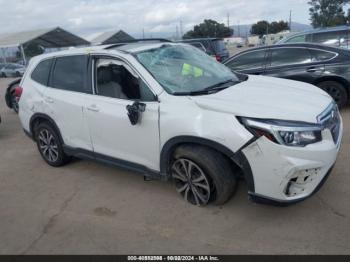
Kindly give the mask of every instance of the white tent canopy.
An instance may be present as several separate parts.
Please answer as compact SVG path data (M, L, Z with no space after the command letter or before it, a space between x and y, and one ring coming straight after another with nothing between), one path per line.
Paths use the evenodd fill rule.
M91 43L94 45L107 44L112 44L125 41L129 41L134 40L134 38L125 32L121 30L117 30L119 31L111 31L105 32L101 34L92 40L91 39Z
M58 27L57 28L45 29L30 31L22 32L0 35L0 48L17 47L23 46L28 43L34 43L44 47L45 48L57 48L75 46L89 45L90 43L86 40Z

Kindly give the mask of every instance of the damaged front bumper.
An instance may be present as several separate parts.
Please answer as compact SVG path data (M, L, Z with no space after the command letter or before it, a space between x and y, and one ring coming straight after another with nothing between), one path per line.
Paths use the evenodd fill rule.
M254 187L249 186L252 182L248 183L250 199L256 202L272 204L283 206L294 204L302 201L308 198L317 192L325 182L330 174L335 163L340 147L341 137L336 145L329 130L324 130L322 134L323 141L303 148L283 146L272 142L265 137L261 137L243 149L242 152L249 163L253 180ZM341 126L340 135L342 136L343 131Z

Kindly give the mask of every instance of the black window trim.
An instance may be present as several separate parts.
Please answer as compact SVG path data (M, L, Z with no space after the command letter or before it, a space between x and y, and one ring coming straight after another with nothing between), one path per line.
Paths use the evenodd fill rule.
M95 67L96 63L95 63L97 59L105 59L118 60L129 66L134 72L146 85L153 95L154 97L154 101L147 101L137 100L125 99L117 98L105 97L105 98L121 100L122 101L139 101L145 103L159 103L159 99L154 90L152 90L151 86L142 75L132 64L122 57L116 55L102 54L96 53L94 54L90 54L89 69L89 81L92 89L92 93L94 96L98 96L96 93L95 81L96 77Z
M77 54L67 54L65 55L52 57L54 60L52 64L51 69L49 75L48 88L49 88L66 92L71 92L75 93L91 95L93 92L91 85L90 86L88 82L89 78L88 76L89 64L89 54L83 53L79 53ZM82 92L71 90L62 89L53 87L52 85L52 81L53 73L56 67L57 59L69 57L74 57L77 56L85 56L87 59L87 63L86 68L84 71L84 89L86 90L90 90L90 92Z
M269 55L268 61L266 65L266 69L272 69L289 66L302 66L328 62L334 59L339 56L339 53L334 52L311 47L290 46L285 46L283 47L271 47L269 51ZM336 55L332 58L327 60L319 61L313 61L306 63L301 64L299 63L292 63L284 65L272 66L271 67L272 57L272 51L278 49L292 49L290 48L297 49L295 48L302 49L306 49L310 54L311 59L313 57L311 52L309 51L312 50L327 52L335 54Z
M55 57L48 57L46 58L45 58L41 60L37 63L33 69L30 74L30 79L36 83L42 85L40 86L49 87L49 84L52 71L54 63L55 63ZM40 64L46 61L49 61L47 60L52 60L52 61L49 72L48 77L46 84L47 85L44 85L40 83L35 80L34 80L32 76L34 72Z
M224 64L227 66L229 66L226 64L228 64L232 61L244 55L255 52L263 51L265 52L264 59L265 62L264 63L263 62L261 67L256 67L244 69L238 70L235 71L251 70L264 69L262 70L266 69L269 62L269 48L264 48L262 49L258 49L245 52L238 54L237 55L232 57L226 61L225 62Z

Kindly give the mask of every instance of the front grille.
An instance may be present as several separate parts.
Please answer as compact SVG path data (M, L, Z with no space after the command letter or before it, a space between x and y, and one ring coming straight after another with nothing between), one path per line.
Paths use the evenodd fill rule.
M318 118L319 123L326 129L329 129L332 135L334 141L337 145L340 136L341 118L340 113L336 104L333 104L327 108Z

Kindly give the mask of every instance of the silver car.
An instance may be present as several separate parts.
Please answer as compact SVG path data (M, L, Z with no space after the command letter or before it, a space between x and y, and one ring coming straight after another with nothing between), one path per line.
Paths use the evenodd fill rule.
M19 77L23 76L24 72L25 72L25 68L23 65L10 63L8 64L6 64L0 71L0 76L3 77Z

